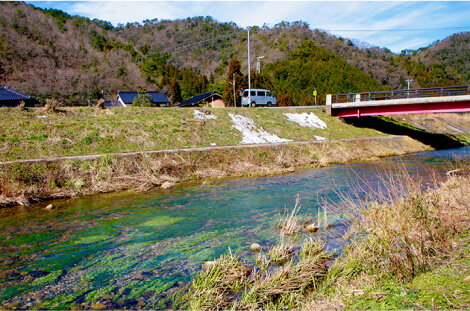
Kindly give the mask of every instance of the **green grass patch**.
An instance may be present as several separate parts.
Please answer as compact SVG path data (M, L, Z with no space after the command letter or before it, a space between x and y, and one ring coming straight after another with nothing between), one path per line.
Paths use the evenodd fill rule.
M3 161L8 160L91 154L102 153L212 146L215 142L218 146L239 144L242 138L241 132L233 128L233 123L228 113L244 115L250 117L261 128L274 135L296 141L314 140L314 135L321 136L331 139L378 136L384 135L369 129L358 129L341 122L337 118L329 116L319 109L237 109L233 108L219 109L206 109L218 118L202 121L194 119L194 109L158 108L133 108L113 109L113 114L104 113L94 116L91 111L78 108L66 108L64 113L49 116L44 119L36 118L44 113L41 109L31 109L26 112L18 110L0 110L0 119L3 125L0 131L0 147L9 150L3 154ZM304 112L313 113L328 124L328 129L310 129L289 121L283 113L302 113Z

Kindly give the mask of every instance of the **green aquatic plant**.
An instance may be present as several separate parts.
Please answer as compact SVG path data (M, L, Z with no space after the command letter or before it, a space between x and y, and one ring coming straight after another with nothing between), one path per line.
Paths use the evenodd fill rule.
M91 244L104 241L109 240L113 238L113 236L101 234L97 235L86 236L80 237L75 240L74 239L74 244Z
M66 294L60 295L51 300L49 300L45 301L38 306L34 307L37 309L44 309L53 310L51 309L60 310L71 309L74 305L74 301L78 298L85 294L90 290L88 289L83 289L74 292L70 294Z
M100 288L93 291L87 294L85 301L88 302L94 302L98 300L104 296L110 293L114 290L115 290L116 286L106 286L101 288Z
M153 218L141 224L140 226L147 227L151 227L160 228L168 226L178 222L184 219L185 218L179 217L171 217L163 215L161 216L153 217Z
M63 271L62 270L58 270L53 272L52 272L45 276L35 280L32 284L37 286L41 286L50 283L52 283L58 279L63 273Z

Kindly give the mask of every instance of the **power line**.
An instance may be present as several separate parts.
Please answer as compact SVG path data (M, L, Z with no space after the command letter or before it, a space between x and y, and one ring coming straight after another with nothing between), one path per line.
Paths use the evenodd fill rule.
M175 51L172 53L177 54L183 52L186 48L201 45L206 44L209 42L215 41L219 41L225 38L231 37L233 36L237 36L237 34L235 33L231 33L233 34L225 35L220 37L202 41L186 45L175 48L179 50L180 51ZM143 58L155 56L160 54L159 53L155 53L155 54L148 55L137 58L134 60L138 60Z
M202 45L209 42L215 41L219 41L224 38L235 36L237 35L236 33L232 33L232 34L212 39L206 40L199 42L198 42L191 44L179 47L179 48L184 49L188 47L196 46L198 45ZM177 51L174 53L179 53L184 51Z
M442 30L463 29L470 29L470 26L461 26L457 27L453 27L431 28L420 28L398 29L322 29L322 30L330 32L337 32L341 31L348 32L388 32L419 31L429 31Z

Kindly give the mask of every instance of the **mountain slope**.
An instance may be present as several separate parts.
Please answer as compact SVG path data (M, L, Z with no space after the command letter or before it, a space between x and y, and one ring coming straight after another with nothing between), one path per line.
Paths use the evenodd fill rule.
M44 100L50 97L58 98L69 104L87 104L88 99L95 100L101 96L101 89L109 97L121 90L136 90L139 86L149 90L161 90L172 100L184 100L198 93L215 90L223 91L230 60L236 57L241 63L241 72L247 75L247 31L232 23L221 23L208 16L173 21L156 19L114 27L108 22L73 16L58 10L43 10L21 2L0 2L0 77L6 85ZM250 33L251 68L255 67L256 56L264 56L261 62L262 72L270 75L271 82L279 86L290 84L273 76L275 72L269 69L275 64L293 67L284 62L292 61L291 53L299 48L308 39L318 48L324 49L336 57L328 66L316 68L314 82L319 85L322 93L362 91L372 85L359 75L347 83L337 80L337 84L325 83L325 73L331 76L338 67L334 62L341 62L341 68L348 64L357 68L380 84L382 88L401 89L406 87L405 80L411 78L415 80L413 87L424 87L461 84L469 82L468 63L468 35L456 35L420 51L405 51L400 55L393 54L389 50L371 47L342 38L338 38L320 30L311 30L309 25L301 21L291 23L283 21L273 27L252 27ZM294 89L287 90L278 86L279 91L294 93ZM381 88L373 86L373 91Z
M57 97L72 103L85 104L87 98L95 98L99 96L101 91L114 92L120 89L134 88L135 85L145 85L145 80L141 77L140 72L136 64L129 62L130 54L121 48L108 48L100 52L91 45L96 37L107 32L86 18L63 16L56 18L24 3L0 2L1 17L0 28L0 55L4 72L4 83L14 88L42 99L49 97ZM117 38L112 42L125 41ZM113 35L105 34L111 39Z

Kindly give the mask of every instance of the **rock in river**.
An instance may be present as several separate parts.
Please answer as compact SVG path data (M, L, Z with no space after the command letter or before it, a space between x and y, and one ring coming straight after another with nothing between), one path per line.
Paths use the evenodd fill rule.
M259 252L261 251L261 247L258 243L254 243L250 246L250 250L254 252Z
M173 187L174 185L175 184L167 181L163 183L160 187L163 189L168 189Z
M318 223L313 223L304 228L307 229L309 232L314 233L319 229L319 228L317 224Z

